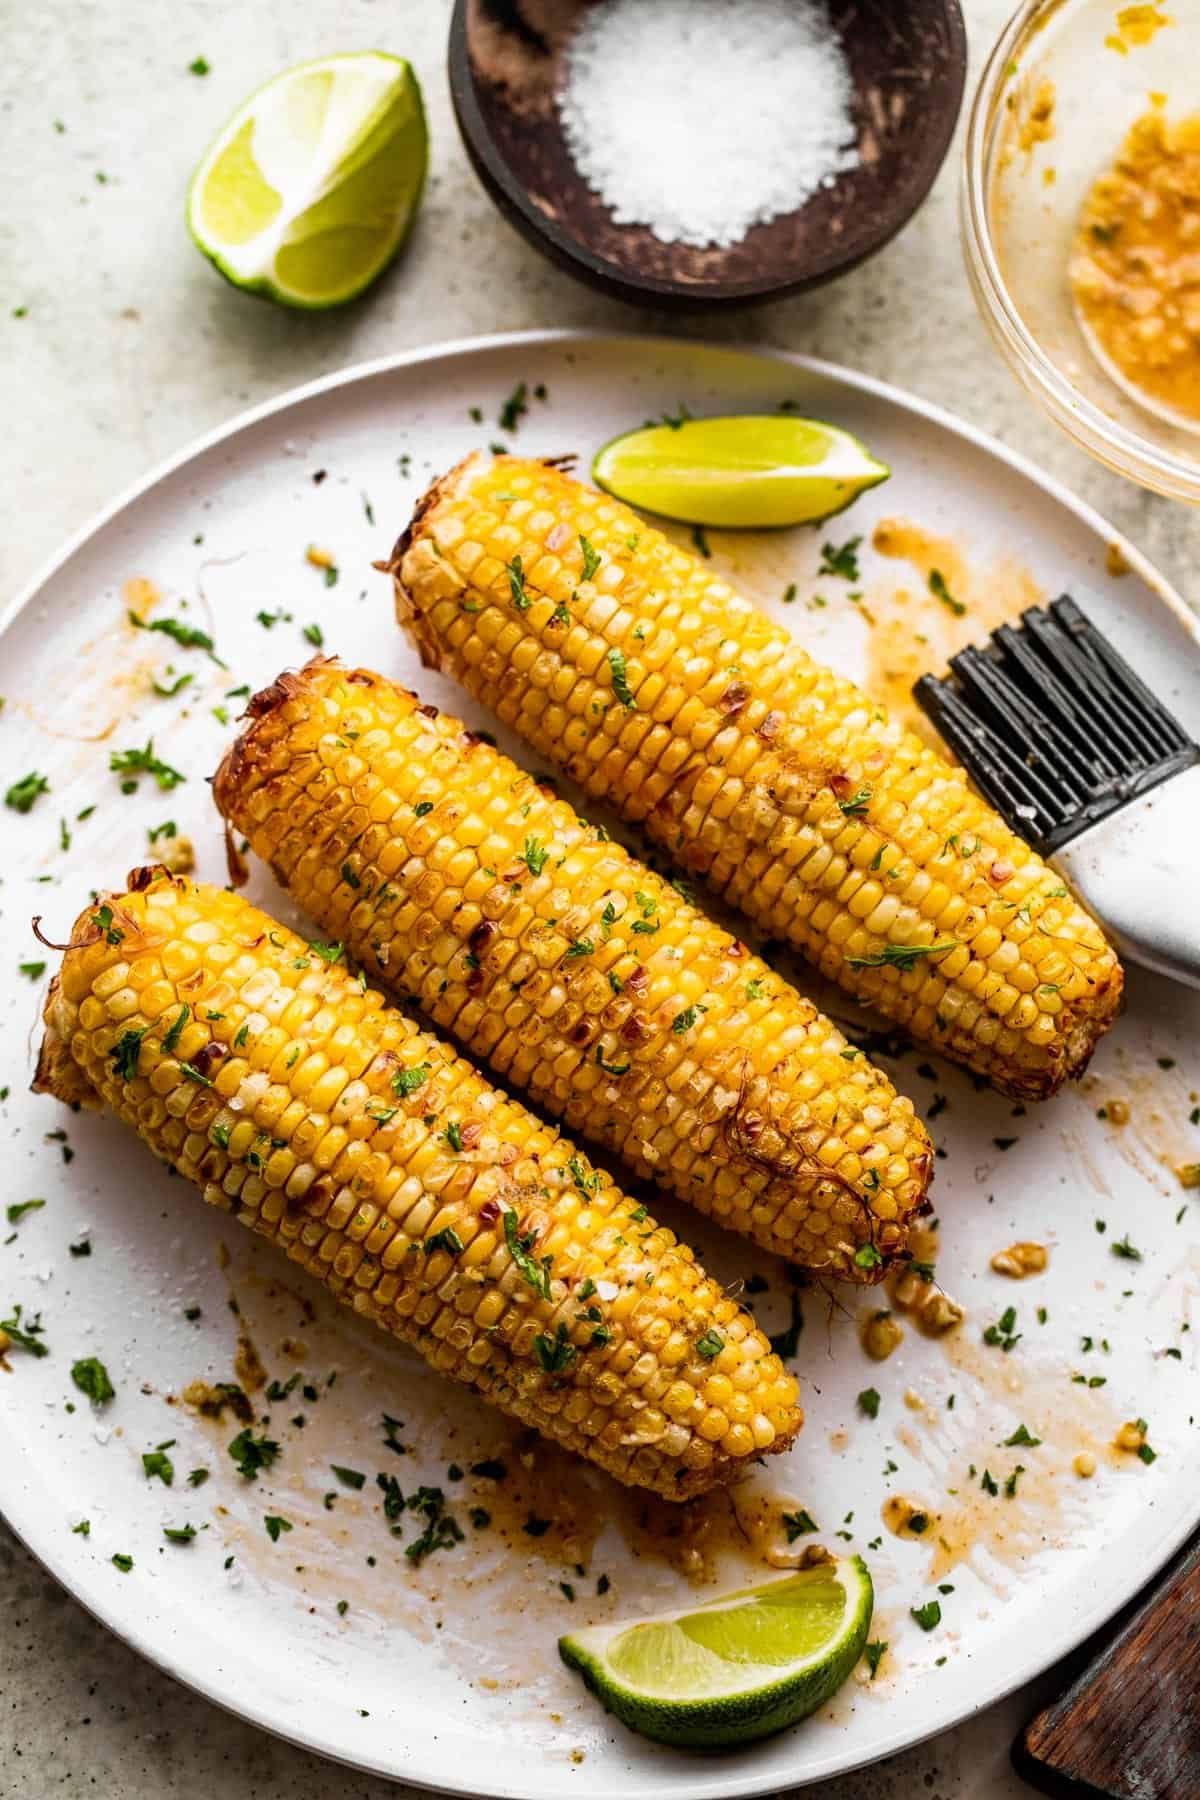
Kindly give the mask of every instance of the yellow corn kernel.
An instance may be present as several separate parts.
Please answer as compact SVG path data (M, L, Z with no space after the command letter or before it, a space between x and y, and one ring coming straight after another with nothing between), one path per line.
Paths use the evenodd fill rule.
M541 1106L725 1225L801 1265L861 1282L877 1280L904 1247L909 1223L924 1201L932 1170L932 1147L908 1100L815 1007L664 881L463 725L375 674L318 658L297 674L286 674L251 702L252 723L226 756L213 785L219 807L328 935L397 995L415 997L433 1021ZM326 1063L295 1071L313 1102L325 1108Z
M306 954L303 941L236 896L157 869L134 871L128 892L107 896L113 927L99 932L92 907L79 916L45 1007L47 1031L36 1085L58 1097L105 1102L209 1200L276 1242L347 1303L518 1418L621 1478L678 1500L738 1477L752 1453L785 1449L801 1423L794 1382L751 1321L679 1244L556 1133L488 1083L453 1050L403 1017L340 966ZM309 1099L269 1076L277 1054L261 1010L288 1015L318 1073L302 1082ZM704 1394L716 1377L706 1346L714 1335L721 1341L721 1371L752 1402L754 1428L713 1406ZM151 950L164 968L186 970L190 1021L171 1036L186 999L177 979L148 975L133 1007L114 1010L101 996L125 990ZM315 1093L345 1121L308 1110ZM584 1205L575 1171L587 1173Z
M1119 1008L1123 972L1097 924L953 768L847 680L815 664L787 632L751 607L701 561L619 504L545 463L476 454L438 481L422 501L392 558L398 613L428 664L454 676L538 751L647 831L684 869L701 876L767 934L792 942L826 975L1017 1097L1042 1098L1082 1069ZM551 537L575 586L564 607L539 582ZM581 582L581 536L601 559L593 581ZM525 572L521 606L514 605L508 571L517 555Z

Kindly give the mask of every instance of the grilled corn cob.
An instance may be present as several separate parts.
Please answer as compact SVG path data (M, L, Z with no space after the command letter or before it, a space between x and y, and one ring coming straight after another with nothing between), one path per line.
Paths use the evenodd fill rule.
M538 750L621 811L769 933L788 940L842 986L1016 1097L1042 1097L1082 1070L1120 1005L1122 970L1099 928L1050 870L969 787L965 778L848 681L818 666L792 639L692 556L622 506L543 463L475 455L434 485L392 555L398 610L428 664L454 675Z
M298 674L286 674L249 703L253 722L228 753L213 783L217 805L322 928L395 993L413 996L438 1025L541 1105L731 1228L809 1268L861 1280L876 1280L904 1247L908 1220L925 1201L933 1149L908 1100L807 1001L678 893L460 722L374 674L317 658Z
M526 1424L596 1462L622 1481L680 1499L736 1478L755 1454L785 1449L801 1423L794 1382L751 1321L677 1242L553 1131L482 1079L467 1062L351 977L327 946L309 945L240 898L152 868L133 872L129 889L81 913L45 1007L47 1038L35 1086L76 1099L82 1079L171 1166L314 1274L337 1296Z

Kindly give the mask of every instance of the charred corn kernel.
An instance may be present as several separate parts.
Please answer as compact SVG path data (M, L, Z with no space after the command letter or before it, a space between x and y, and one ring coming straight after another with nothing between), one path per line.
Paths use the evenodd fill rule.
M1029 1241L1020 1241L993 1255L990 1264L993 1271L1014 1279L1021 1279L1043 1272L1048 1265L1048 1252L1044 1245Z
M1144 1420L1125 1421L1118 1429L1114 1439L1115 1447L1123 1451L1136 1452L1140 1450L1146 1441L1147 1428Z
M1118 1008L1123 973L1103 934L1050 870L969 787L965 778L848 681L816 665L785 631L752 608L702 562L613 500L543 463L475 455L440 480L422 500L391 561L399 614L428 664L456 677L538 751L621 811L767 933L793 943L829 977L1015 1096L1042 1097L1082 1070Z
M219 807L328 936L399 996L413 996L435 1022L540 1105L730 1228L806 1267L862 1281L877 1280L904 1247L909 1221L923 1205L933 1166L930 1141L907 1099L815 1007L679 893L462 724L375 674L317 658L298 674L286 674L249 704L254 720L223 761L213 786ZM580 1160L572 1180L585 1199L598 1177ZM880 1257L854 1260L869 1243Z
M574 1182L575 1148L336 964L240 898L155 869L134 871L128 892L105 897L107 928L92 905L79 917L45 1006L47 1031L36 1086L64 1098L106 1102L169 1165L323 1281L333 1294L524 1423L596 1462L619 1479L679 1499L737 1478L754 1451L785 1449L801 1423L794 1382L751 1321L674 1238L620 1192L601 1170L590 1171L585 1201ZM748 1437L704 1397L714 1370L698 1344L716 1337L765 1428ZM681 1345L670 1364L653 1350L664 1324Z
M862 1328L861 1337L863 1347L867 1355L878 1361L886 1360L898 1347L904 1336L903 1328L888 1310L878 1310L869 1315Z
M1095 1475L1097 1467L1097 1459L1091 1451L1083 1451L1076 1454L1073 1460L1073 1470L1081 1479L1089 1479Z

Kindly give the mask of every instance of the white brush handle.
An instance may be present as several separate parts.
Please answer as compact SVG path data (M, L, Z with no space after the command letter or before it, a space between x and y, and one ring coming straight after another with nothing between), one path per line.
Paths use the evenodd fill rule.
M1167 780L1072 840L1049 860L1088 905L1127 958L1191 986L1200 988L1200 763Z

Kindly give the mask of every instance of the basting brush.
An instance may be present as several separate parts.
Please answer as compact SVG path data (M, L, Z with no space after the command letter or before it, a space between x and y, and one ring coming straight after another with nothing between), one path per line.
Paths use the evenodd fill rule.
M922 676L913 694L988 801L1076 890L1128 958L1192 986L1200 987L1200 748L1069 596L994 630L988 642L953 655L948 677Z

